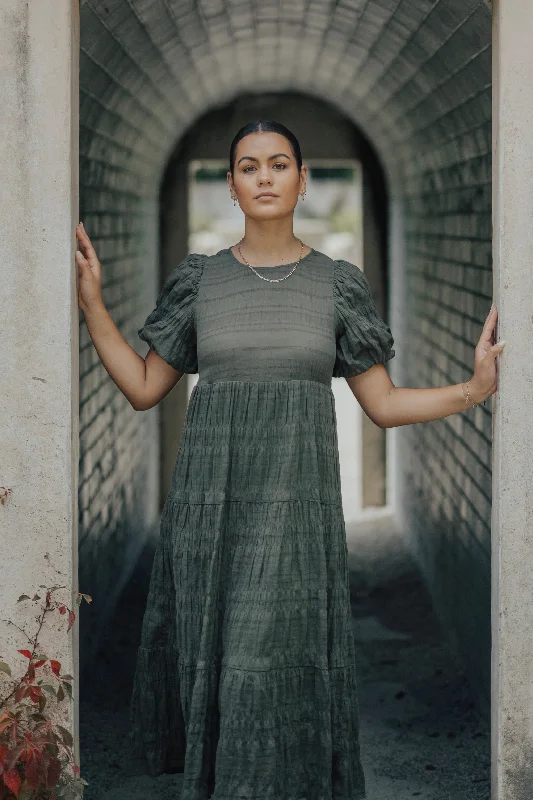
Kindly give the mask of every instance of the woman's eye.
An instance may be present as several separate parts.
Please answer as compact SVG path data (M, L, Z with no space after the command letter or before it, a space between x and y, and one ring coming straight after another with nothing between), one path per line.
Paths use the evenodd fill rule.
M280 163L273 164L274 168L281 168L281 170L283 170L287 168L286 164L282 162L278 162ZM247 173L253 170L255 170L255 166L253 165L249 165L244 167L242 171L245 173Z

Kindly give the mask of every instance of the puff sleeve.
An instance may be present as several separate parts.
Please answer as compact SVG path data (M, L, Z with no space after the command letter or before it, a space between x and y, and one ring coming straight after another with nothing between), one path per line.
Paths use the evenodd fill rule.
M165 281L156 300L156 306L146 319L144 325L138 331L138 336L144 341L162 358L177 370L184 373L195 374L198 370L194 306L198 291L198 286L206 256L199 254L191 254L175 267Z
M389 360L396 354L393 348L394 340L390 329L378 313L368 280L363 272L356 265L338 259L335 263L334 298L335 314L336 355L332 377L353 377L365 371L375 364Z

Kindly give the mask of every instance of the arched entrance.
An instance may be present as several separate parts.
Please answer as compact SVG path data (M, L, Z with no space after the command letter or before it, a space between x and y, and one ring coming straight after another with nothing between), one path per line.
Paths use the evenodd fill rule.
M209 111L199 119L179 142L166 167L160 193L161 235L161 283L173 268L189 251L189 218L190 164L196 160L211 160L226 166L231 139L238 128L259 114L264 118L280 120L294 130L299 139L306 162L317 165L326 161L331 165L351 160L357 167L357 187L362 197L361 222L355 216L352 225L354 237L352 248L337 252L331 249L331 256L347 258L365 270L382 317L388 318L387 241L387 194L384 175L378 158L365 136L337 110L324 101L294 93L244 95L222 108ZM341 466L346 522L356 520L364 507L381 508L391 499L387 496L386 431L379 428L361 413L344 381L335 381L337 412L341 433ZM160 502L162 506L169 488L191 384L183 380L162 403L160 424L161 438L161 474ZM303 228L316 248L327 247L326 239L317 233L320 222ZM308 194L321 194L319 182ZM310 195L305 208L306 214L314 199ZM316 209L320 215L320 200L314 197Z

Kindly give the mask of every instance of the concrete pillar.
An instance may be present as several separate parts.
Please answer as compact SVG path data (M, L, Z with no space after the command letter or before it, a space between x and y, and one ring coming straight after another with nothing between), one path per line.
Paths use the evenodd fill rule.
M501 361L498 392L493 421L492 596L493 641L492 646L492 798L499 800L530 800L533 790L533 509L531 462L533 450L533 360L531 356L533 328L533 51L531 45L532 7L521 0L502 0L494 3L493 32L494 53L493 68L493 193L494 293L499 310L499 339L506 339L506 346Z
M77 220L78 148L78 8L76 0L54 0L53 8L42 0L3 0L0 9L0 51L2 55L2 113L0 119L0 174L2 178L2 209L0 215L0 239L2 243L0 308L2 355L0 378L0 484L12 489L8 502L0 505L1 552L0 613L35 634L35 605L28 601L17 604L19 594L33 595L40 584L66 586L55 596L77 611L73 598L77 588L78 356L78 316L74 264L75 224ZM40 640L48 656L60 660L62 672L74 675L74 702L59 706L65 709L61 721L74 733L76 759L79 764L77 655L78 643L78 621L68 634L64 618L55 612L41 631ZM29 645L14 627L0 622L0 652L22 676L28 661L16 651Z

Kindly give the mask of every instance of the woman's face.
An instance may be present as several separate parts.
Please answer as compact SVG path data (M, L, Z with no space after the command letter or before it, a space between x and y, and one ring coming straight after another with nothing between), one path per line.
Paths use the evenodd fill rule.
M259 220L276 219L292 214L298 200L298 195L305 190L306 168L304 164L300 173L289 141L282 135L272 132L249 134L239 141L236 150L233 177L230 171L227 177L231 192L236 196L243 212L250 217Z

